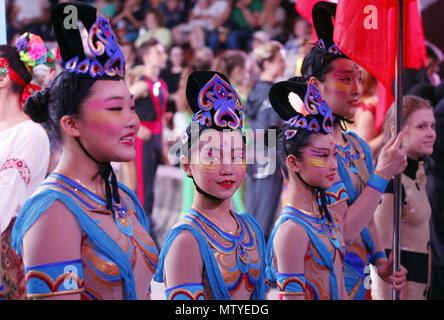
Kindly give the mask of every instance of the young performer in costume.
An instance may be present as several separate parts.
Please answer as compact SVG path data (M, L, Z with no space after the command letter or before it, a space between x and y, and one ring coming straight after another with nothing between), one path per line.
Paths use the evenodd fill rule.
M411 96L403 96L402 121L403 125L408 127L404 141L408 158L408 164L402 175L402 208L400 240L401 254L401 264L408 269L407 280L401 299L412 300L426 299L430 257L429 256L428 243L430 239L429 223L431 214L431 208L426 192L426 178L424 170L424 157L431 154L436 137L433 109L428 102L419 97ZM382 197L382 201L375 212L375 223L380 231L385 251L391 251L393 238L393 184L390 184ZM392 293L388 285L381 281L380 276L372 274L372 297L376 299L391 299ZM393 130L394 118L394 106L388 112L385 119L384 128L385 140Z
M166 236L159 259L159 264L155 277L156 281L165 282L167 300L190 299L194 300L205 299L265 299L264 237L258 224L250 214L238 214L230 210L230 200L243 181L245 174L245 143L241 131L243 123L242 111L243 107L239 96L224 75L209 71L196 71L190 74L187 84L187 100L194 113L193 120L182 137L182 141L184 152L181 158L181 166L195 184L195 191L193 204L188 213Z
M270 101L274 109L286 122L278 129L276 146L279 161L288 179L288 202L274 228L267 246L267 276L272 280L276 280L281 294L288 299L348 299L343 274L346 240L355 238L373 216L373 211L365 209L355 212L344 210L335 212L327 208L328 203L325 191L333 185L337 172L336 147L331 133L333 129L333 114L314 84L307 87L301 79L294 78L287 81L277 83L270 89ZM380 167L399 166L396 157L382 157ZM399 147L400 140L392 140L385 150L390 154ZM392 270L386 269L383 275L384 279L388 279ZM366 208L366 202L360 202Z
M149 228L145 214L135 194L122 184L118 183L109 161L128 161L135 158L134 142L140 124L135 111L133 99L123 79L125 61L109 22L96 9L88 5L77 3L62 3L52 11L52 21L66 69L55 80L51 87L38 92L28 99L25 110L35 122L50 121L60 134L63 147L62 157L54 172L48 176L31 199L27 201L20 212L13 230L13 248L24 257L28 298L79 299L149 299L150 283L157 264L157 249L149 234ZM69 5L75 7L79 21L77 28L64 29L65 9Z
M403 168L398 166L393 166L378 170L374 168L371 151L367 144L358 136L351 132L345 131L344 124L352 117L361 93L359 66L343 54L333 42L333 26L332 19L335 15L336 4L324 2L318 2L313 9L313 22L319 40L304 59L301 72L303 79L309 83L317 86L321 94L332 110L334 121L332 134L337 148L338 172L338 178L333 185L327 192L330 202L331 209L338 212L349 206L352 211L359 211L364 201L368 210L375 210L380 198L391 178L398 173L402 172ZM373 220L352 240L347 242L345 262L345 283L349 297L353 299L361 299L370 298L366 289L365 285L370 263L382 270L391 262L386 256L377 230ZM399 160L405 167L407 163L403 149L397 150Z
M42 39L36 35L27 33L17 38L16 47L5 45L0 46L0 186L0 228L2 248L2 274L5 299L24 299L26 295L25 277L22 259L16 255L11 246L11 232L21 207L44 179L48 168L50 152L50 146L48 137L42 126L31 121L23 110L23 104L31 92L40 88L31 82L34 66L43 65L54 68L54 58L51 51L47 50Z

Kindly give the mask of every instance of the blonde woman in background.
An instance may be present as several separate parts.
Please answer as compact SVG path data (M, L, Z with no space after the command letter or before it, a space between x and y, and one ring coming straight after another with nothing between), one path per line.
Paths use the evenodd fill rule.
M402 202L400 239L401 255L401 263L408 271L406 284L401 295L401 299L410 300L421 300L426 298L430 256L428 245L430 238L429 223L431 212L429 201L426 192L426 178L424 170L424 157L430 155L433 151L433 147L436 137L433 109L427 101L419 97L413 96L403 96L402 119L403 126L408 128L404 139L404 145L408 158L408 164L402 175ZM392 248L393 222L393 184L390 184L382 197L382 200L375 212L375 223L380 232L384 247L388 253ZM372 298L377 299L391 299L391 289L372 271ZM385 142L393 130L394 108L393 105L385 117L384 132Z

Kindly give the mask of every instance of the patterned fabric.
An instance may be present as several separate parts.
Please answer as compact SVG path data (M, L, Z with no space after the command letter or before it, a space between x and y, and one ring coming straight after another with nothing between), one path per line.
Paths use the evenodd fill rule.
M1 268L2 274L2 278L4 289L4 296L6 300L22 300L26 298L26 287L24 265L21 257L16 254L12 247L12 242L11 235L14 223L15 223L15 218L14 218L7 229L1 234L1 260L2 264Z
M170 288L165 291L167 301L168 300L205 300L204 288L202 283L186 283Z
M154 277L155 282L164 282L164 260L173 241L184 230L190 231L199 244L200 251L204 265L204 273L208 280L209 288L215 300L230 300L231 295L241 289L252 293L250 298L254 300L264 300L266 291L264 256L265 256L265 242L260 227L251 215L233 213L241 228L239 234L233 235L225 233L221 229L217 230L211 227L212 222L195 210L191 210L185 218L192 224L184 223L169 231L165 238L159 258L159 264ZM232 264L227 264L227 259L232 259Z
M305 282L303 286L305 299L310 300L328 299L335 300L342 299L346 292L341 292L340 282L342 277L342 263L345 253L343 246L342 231L340 225L336 222L328 223L326 216L319 218L310 216L297 209L287 205L281 214L269 238L266 252L267 276L271 281L277 281L283 283L279 278L279 272L275 268L273 242L280 225L289 220L293 221L303 227L307 234L310 240L304 259L304 270ZM302 279L299 275L299 279L294 282L302 285Z
M79 293L84 291L83 286L84 281L83 274L82 259L77 260L65 261L41 265L36 265L25 268L27 288L28 298L39 297L39 298L68 294Z
M304 295L306 279L304 274L284 273L277 273L277 285L280 291L279 293L283 295Z
M13 232L13 247L20 255L22 244L22 239L24 234L55 200L62 201L76 218L84 233L81 245L82 260L84 279L84 291L81 295L82 299L134 299L146 297L137 297L134 276L134 268L141 263L143 267L138 267L138 271L143 269L143 276L146 286L144 292L148 292L148 287L157 265L158 251L150 235L145 213L137 200L137 196L130 190L119 183L123 196L119 205L113 202L115 227L113 233L118 235L112 237L102 229L100 218L104 215L112 215L111 211L106 209L106 201L65 175L58 173L53 173L45 180L37 194L26 203L20 214Z
M371 151L367 144L353 132L344 132L343 135L347 142L344 146L337 145L338 172L341 180L337 182L326 192L329 197L331 206L337 202L346 200L349 206L355 201L361 193L374 169ZM365 299L367 290L364 286L367 273L363 271L367 269L370 262L370 256L373 254L374 246L373 240L367 228L364 228L360 237L347 245L346 250L346 255L344 260L345 274L345 284L349 298L358 300ZM358 184L357 189L353 184L349 171L358 177Z
M7 159L5 163L1 166L0 171L11 169L15 169L19 172L20 176L26 185L30 184L31 177L31 173L30 169L24 160L20 159Z
M4 290L4 285L2 285L4 284L0 285L0 300L4 300L5 299Z

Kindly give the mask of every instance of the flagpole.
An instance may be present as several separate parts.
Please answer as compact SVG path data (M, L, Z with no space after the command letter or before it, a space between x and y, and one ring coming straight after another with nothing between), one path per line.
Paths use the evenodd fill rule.
M396 61L395 104L396 107L395 112L395 129L396 135L401 131L402 127L402 78L403 56L403 47L404 37L403 33L404 27L404 0L399 0L398 17L399 17L398 48L398 53ZM393 233L393 273L394 273L400 270L400 222L402 203L402 187L401 174L394 177L394 210ZM399 300L399 290L392 289L392 300Z
M7 44L7 40L6 21L6 7L5 0L0 0L0 45L4 45Z

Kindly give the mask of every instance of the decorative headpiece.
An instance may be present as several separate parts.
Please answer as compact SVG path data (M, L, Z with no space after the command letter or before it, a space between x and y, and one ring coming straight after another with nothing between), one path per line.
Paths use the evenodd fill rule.
M44 42L40 36L30 33L26 32L16 39L15 44L20 56L20 60L24 63L30 73L32 69L40 65L45 65L51 69L55 71L55 57L51 50L46 47Z
M40 36L27 32L16 39L15 46L19 55L20 59L30 74L32 75L34 70L39 67L47 68L50 70L55 70L55 58L52 52L48 49ZM10 79L21 87L23 87L21 98L21 105L23 106L29 96L30 96L35 92L41 90L40 86L33 83L26 83L24 79L13 69L11 68L8 60L4 58L0 58L0 75L4 76L9 75Z
M279 115L289 126L285 133L287 139L292 139L298 130L302 129L317 133L319 132L327 134L332 132L333 128L333 116L330 108L321 95L316 86L311 84L307 87L306 83L295 78L286 81L278 82L271 87L269 94L269 99L272 106Z
M329 54L342 56L344 55L339 49L336 45L333 40L334 25L334 21L336 13L336 3L326 2L322 1L315 4L312 11L313 23L316 33L318 40L315 45L317 48L322 50Z
M51 18L55 33L60 49L60 53L65 65L67 71L97 79L105 78L119 79L124 77L125 69L124 55L117 41L117 37L113 31L109 21L95 8L89 5L75 2L76 3L61 3L52 11ZM82 34L81 26L76 19L68 19L67 12L77 18L82 24L87 32Z
M194 114L193 121L197 122L201 125L211 128L220 129L242 129L243 125L243 117L242 113L243 107L240 97L237 93L231 86L228 80L223 74L212 71L196 71L191 73L188 79L186 91L188 102Z
M307 87L306 83L299 78L295 77L285 81L274 84L271 88L269 94L269 99L273 108L288 125L285 135L286 140L292 139L299 130L306 130L310 132L328 134L332 132L333 128L333 116L330 108L321 95L316 86L311 84ZM314 187L316 191L316 195L320 202L321 208L321 213L325 214L328 220L332 222L333 220L328 210L328 205L325 190L319 187ZM302 182L309 187L313 187L306 182L299 173L296 173Z
M325 66L337 58L349 58L342 53L333 41L334 23L336 12L336 3L322 1L315 4L312 10L313 25L318 39L314 46L306 56L303 63L302 72L304 80L308 80L311 76L315 76L319 77Z
M123 53L117 41L117 38L113 31L109 22L97 9L87 4L73 2L75 3L60 3L51 13L51 19L60 51L61 58L65 63L65 70L83 77L95 80L103 79L118 80L123 78L125 69L125 63ZM112 201L120 204L120 197L118 191L117 179L110 162L101 162L95 159L85 148L78 137L75 139L85 154L91 159L98 164L99 168L98 174L101 176L105 183L106 199L106 206L110 211L114 211Z

